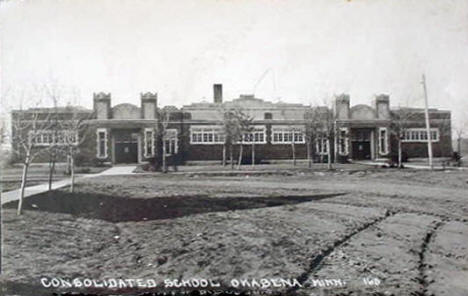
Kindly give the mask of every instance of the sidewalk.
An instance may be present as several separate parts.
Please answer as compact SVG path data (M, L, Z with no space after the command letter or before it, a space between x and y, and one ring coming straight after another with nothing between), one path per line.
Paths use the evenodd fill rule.
M114 166L100 173L92 175L95 176L99 176L118 175L125 175L134 174L133 171L138 167L135 165L126 165L122 166Z
M75 177L75 182L81 179L87 178L91 178L99 176L118 175L122 175L133 174L133 170L137 167L135 166L114 166L102 172L96 174L92 174L82 175ZM48 183L45 183L33 186L26 187L25 192L25 198L34 195L49 191L48 190ZM19 199L20 193L20 189L10 191L1 193L1 205ZM62 180L53 182L52 185L52 190L68 186L71 182L71 178L67 178Z
M353 161L353 163L372 166L377 167L387 166L388 164L384 162L374 161L368 160L365 160L361 161ZM404 163L403 164L404 168L408 168L422 170L429 170L431 169L429 165L425 164L416 164L408 162ZM459 167L447 166L443 167L442 165L433 165L433 169L436 170L453 169L460 170L464 170L467 168Z

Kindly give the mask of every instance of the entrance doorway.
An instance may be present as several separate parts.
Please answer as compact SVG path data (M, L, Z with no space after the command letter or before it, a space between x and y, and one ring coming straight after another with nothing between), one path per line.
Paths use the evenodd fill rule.
M138 133L132 132L130 129L129 131L123 130L113 132L114 136L115 163L138 163Z
M371 159L371 153L370 146L370 142L352 142L353 159L360 160Z
M356 160L369 160L372 158L371 147L371 129L353 129L352 132L352 158Z

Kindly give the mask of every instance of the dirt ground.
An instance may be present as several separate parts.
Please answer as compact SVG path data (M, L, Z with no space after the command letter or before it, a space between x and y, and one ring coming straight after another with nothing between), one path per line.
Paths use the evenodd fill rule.
M23 217L14 216L14 203L5 205L3 211L3 294L8 295L50 295L58 289L40 287L40 278L153 279L158 283L158 291L164 290L165 280L210 279L221 286L216 289L245 290L253 294L324 295L468 295L468 171L426 171L375 169L351 171L313 172L298 171L294 173L257 176L207 176L203 174L112 176L86 179L79 183L74 194L67 193L66 188L52 193L27 198ZM283 278L294 285L256 286L254 281ZM233 280L243 280L244 286L235 287ZM93 293L106 294L106 289L88 290ZM123 294L131 292L124 289L113 293Z

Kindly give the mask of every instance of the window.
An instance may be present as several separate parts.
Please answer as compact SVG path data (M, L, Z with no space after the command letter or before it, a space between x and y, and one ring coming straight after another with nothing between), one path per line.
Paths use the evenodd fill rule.
M316 149L317 153L321 155L325 155L328 154L329 141L328 140L326 137L318 137L320 138L316 139Z
M346 155L349 153L348 142L348 128L340 128L339 137L339 144L338 146L340 155Z
M304 132L304 128L301 126L293 126L295 127L287 126L276 126L272 128L272 144L285 144L296 143L300 144L301 143L305 143Z
M225 140L224 134L221 126L192 126L191 131L190 144L223 144Z
M178 138L177 129L167 129L166 132L164 139L165 150L165 154L168 155L177 154L178 152Z
M264 119L267 120L272 120L273 118L273 117L272 113L271 113L268 112L264 113Z
M99 128L101 129L97 129L97 157L102 159L108 157L107 150L107 129Z
M383 127L379 128L379 153L382 155L388 154L388 140L387 129L386 127Z
M265 128L263 127L256 127L249 133L245 133L243 136L242 142L245 143L265 143Z
M144 153L145 157L150 157L154 155L154 133L153 129L149 128L146 128L145 130L144 141Z
M403 142L427 142L428 138L426 129L424 128L411 128L407 130L406 130L403 137ZM431 141L434 142L438 142L440 137L438 128L431 128L430 133Z

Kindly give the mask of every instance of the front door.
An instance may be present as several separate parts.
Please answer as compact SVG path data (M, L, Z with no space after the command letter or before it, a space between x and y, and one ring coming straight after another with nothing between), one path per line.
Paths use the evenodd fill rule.
M358 160L362 160L371 159L371 129L359 128L361 129L356 129L352 130L352 158Z
M363 142L352 142L353 159L360 160L371 159L371 155L370 142L366 142L362 141Z
M127 131L120 131L115 134L115 141L114 145L115 153L115 163L138 163L138 134Z

